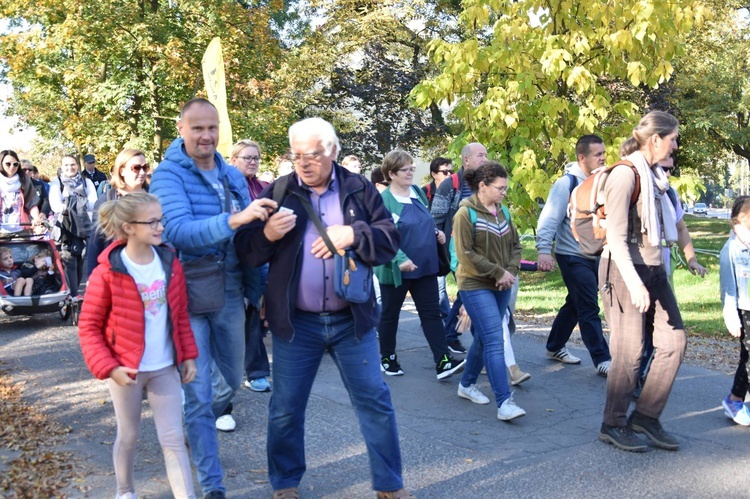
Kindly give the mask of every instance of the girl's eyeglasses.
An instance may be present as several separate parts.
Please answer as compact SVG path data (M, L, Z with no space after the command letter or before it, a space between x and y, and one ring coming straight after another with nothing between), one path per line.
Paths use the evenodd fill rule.
M155 219L147 221L133 221L127 222L133 224L138 224L149 225L151 229L156 230L160 225L163 226L165 221L165 217L160 218L162 219Z
M4 162L3 165L10 168L16 168L20 166L20 162Z

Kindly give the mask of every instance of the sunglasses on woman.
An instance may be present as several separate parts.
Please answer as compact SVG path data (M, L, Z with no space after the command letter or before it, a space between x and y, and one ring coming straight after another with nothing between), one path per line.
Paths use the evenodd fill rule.
M20 162L3 162L3 165L7 167L16 168L20 166Z
M145 174L149 171L150 167L148 164L143 164L141 165L131 165L130 168L132 172L137 173L141 172L142 170Z

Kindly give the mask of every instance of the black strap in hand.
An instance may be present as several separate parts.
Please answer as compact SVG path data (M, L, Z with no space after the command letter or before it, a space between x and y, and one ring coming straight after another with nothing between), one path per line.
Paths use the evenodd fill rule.
M327 234L326 228L314 210L310 201L305 195L300 196L303 206L309 217L313 222L329 250L334 255L338 253L343 255L343 251L337 250Z

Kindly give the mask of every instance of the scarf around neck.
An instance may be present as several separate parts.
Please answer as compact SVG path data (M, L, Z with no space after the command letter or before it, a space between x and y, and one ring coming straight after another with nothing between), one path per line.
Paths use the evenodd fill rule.
M23 197L21 191L21 183L18 173L9 178L0 173L0 224L2 224L1 230L5 232L17 232L23 228L19 225L22 221L23 211Z
M7 177L0 173L0 191L4 196L6 193L17 192L20 190L21 186L20 178L18 174L15 174L11 177Z
M265 182L259 180L256 175L251 178L247 178L247 182L251 200L257 199L262 191L268 184Z
M677 241L676 216L674 207L669 199L667 192L669 188L668 178L660 166L650 166L641 152L637 151L624 158L633 163L639 173L641 188L641 232L646 235L648 243L652 246L661 246L662 235L669 247Z

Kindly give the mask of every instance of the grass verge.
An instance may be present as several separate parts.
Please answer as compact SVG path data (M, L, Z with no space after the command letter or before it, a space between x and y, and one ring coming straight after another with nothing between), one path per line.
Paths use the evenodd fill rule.
M705 279L693 275L683 266L676 266L673 276L676 294L683 320L689 333L705 336L723 336L727 334L722 315L719 287L719 258L701 251L719 252L728 238L730 225L728 220L694 216L686 214L684 219L689 230L698 255L699 262L709 270ZM552 272L522 272L521 277L521 286L516 305L516 314L528 321L539 323L551 323L565 299L567 291L558 269ZM523 258L532 261L538 259L533 240L528 239L523 242ZM453 277L448 275L447 289L451 300L455 298L457 289Z

